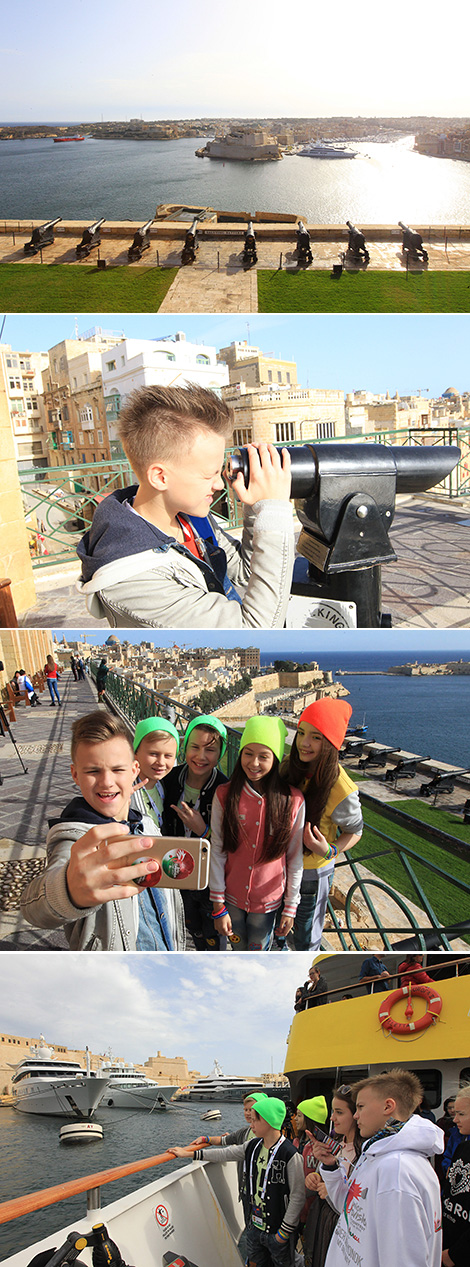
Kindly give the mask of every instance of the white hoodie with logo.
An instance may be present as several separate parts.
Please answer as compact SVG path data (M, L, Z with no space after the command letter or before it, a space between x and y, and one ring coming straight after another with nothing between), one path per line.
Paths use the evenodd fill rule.
M428 1119L413 1115L397 1133L374 1141L360 1157L348 1178L341 1166L335 1171L321 1168L321 1174L326 1184L330 1201L340 1214L327 1255L325 1267L441 1267L442 1242L440 1186L429 1159L445 1150L443 1131Z

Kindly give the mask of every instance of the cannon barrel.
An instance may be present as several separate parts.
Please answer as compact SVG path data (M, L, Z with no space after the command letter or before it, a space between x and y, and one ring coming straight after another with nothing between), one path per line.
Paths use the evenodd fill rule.
M198 223L198 219L199 218L195 217L191 225L190 229L187 230L186 235L186 241L191 238L195 239L197 233Z
M150 218L137 232L141 234L143 234L147 233L152 226L154 222L154 218Z
M59 216L54 219L52 219L33 231L33 237L35 232L41 233L54 228L56 224L62 220L62 216Z
M245 237L247 238L251 238L255 241L255 234L254 230L253 221L250 219L247 225Z
M54 243L54 226L61 221L62 217L60 216L32 229L32 237L29 242L24 244L24 254L36 254L41 247Z
M394 446L380 444L327 442L316 446L309 444L293 447L286 446L291 458L291 496L295 498L309 497L315 493L322 478L336 478L340 482L345 477L349 480L356 478L359 486L367 484L371 477L385 475L395 477L396 491L401 493L422 492L442 481L454 468L460 457L460 449L456 446L437 446L433 448ZM247 449L243 448L230 457L227 466L227 476L231 483L241 470L247 488L249 484L249 461ZM338 486L338 497L342 496Z
M348 220L347 219L346 224L348 228L352 234L356 234L360 232L354 224Z
M423 241L422 235L416 230L407 225L403 222L399 221L398 223L403 233L404 241L404 245L408 244L416 248L421 248Z
M131 262L136 259L140 259L142 255L143 250L150 247L150 228L154 222L152 218L135 232L132 244L128 249L128 258Z

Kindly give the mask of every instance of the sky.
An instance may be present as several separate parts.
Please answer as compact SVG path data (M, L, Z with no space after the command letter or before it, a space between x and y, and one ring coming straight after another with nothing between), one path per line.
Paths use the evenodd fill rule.
M139 314L63 314L7 314L1 341L18 351L46 351L64 338L75 338L75 322L80 335L95 326L134 338L155 339L182 330L190 341L220 348L238 339L260 347L265 354L297 362L298 383L303 387L341 390L345 392L360 390L389 394L438 396L450 386L459 391L469 390L468 350L470 343L470 314L298 315L253 315L247 316L212 314L175 317Z
M314 659L320 655L331 655L332 665L337 666L342 654L389 653L392 664L395 657L409 656L411 660L443 660L459 651L462 657L470 656L470 630L399 630L373 629L341 630L291 631L288 636L272 631L196 631L160 630L156 634L152 630L120 629L117 635L121 642L125 640L137 645L143 641L153 642L156 647L171 647L175 642L178 646L195 647L215 647L260 646L260 650L273 655L280 651L307 659ZM88 632L89 645L103 645L112 631L93 629ZM82 638L84 630L67 629L67 636L72 642ZM60 642L64 635L63 628L52 631Z
M312 959L312 952L293 955L136 955L30 954L18 952L0 957L0 1030L5 1033L37 1039L42 1032L47 1042L104 1054L110 1048L114 1056L140 1064L159 1050L164 1056L186 1058L189 1069L210 1074L216 1058L225 1073L252 1076L283 1071L288 1031L292 1020L295 989L305 981Z
M59 20L38 21L37 0L22 0L20 22L13 6L7 6L2 19L1 38L2 83L0 89L0 121L96 121L100 119L216 117L220 116L425 115L468 115L468 50L469 14L464 5L448 15L439 0L429 0L424 10L412 10L410 17L380 0L364 0L356 7L348 0L336 0L335 6L299 5L291 9L279 0L253 0L242 8L221 5L214 0L182 0L176 9L160 0L141 0L134 10L123 0L79 0L72 6L62 6Z

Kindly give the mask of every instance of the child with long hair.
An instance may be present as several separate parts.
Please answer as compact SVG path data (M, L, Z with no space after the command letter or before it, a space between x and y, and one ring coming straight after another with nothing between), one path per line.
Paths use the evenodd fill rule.
M239 756L230 783L216 789L212 808L210 889L215 927L218 933L230 936L234 950L269 950L279 910L284 899L279 928L280 935L285 937L292 927L298 902L302 875L302 846L304 819L304 802L302 794L281 777L280 768L287 731L281 719L272 717L253 717L247 721L241 740Z
M318 1172L318 1166L311 1146L307 1145L304 1151L304 1170L307 1193L310 1197L316 1193L316 1199L309 1202L303 1237L305 1260L305 1267L323 1267L333 1232L338 1220L338 1213L328 1201L325 1183ZM341 1143L340 1151L336 1155L337 1160L341 1160L345 1174L349 1175L361 1152L362 1140L354 1115L355 1111L355 1098L349 1085L341 1085L333 1090L331 1122L335 1135Z
M352 711L351 706L345 700L325 697L309 705L300 716L297 732L289 756L283 763L281 772L290 784L303 792L306 804L305 813L303 876L300 902L296 914L293 934L295 950L319 950L329 893L333 877L335 857L351 848L361 838L363 823L358 793L355 784L339 763L338 756Z

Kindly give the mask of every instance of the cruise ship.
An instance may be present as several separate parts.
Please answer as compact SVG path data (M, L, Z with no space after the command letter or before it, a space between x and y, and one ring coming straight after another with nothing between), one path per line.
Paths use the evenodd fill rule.
M224 1075L216 1059L213 1070L209 1075L201 1077L194 1085L182 1094L178 1095L177 1099L184 1099L190 1102L198 1102L217 1101L241 1103L244 1096L251 1091L259 1092L265 1089L261 1078L254 1078L248 1081L244 1076L234 1075L229 1076Z
M166 1109L169 1098L173 1095L177 1089L174 1084L161 1084L143 1074L138 1073L132 1063L127 1064L117 1061L102 1061L98 1074L107 1080L107 1089L102 1101L103 1107L158 1109Z
M12 1080L12 1093L15 1108L22 1112L68 1117L90 1118L106 1091L108 1079L104 1076L96 1076L82 1069L79 1062L54 1058L53 1048L47 1047L41 1035L40 1044L30 1046L30 1056L23 1059L14 1067L15 1071Z

